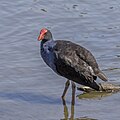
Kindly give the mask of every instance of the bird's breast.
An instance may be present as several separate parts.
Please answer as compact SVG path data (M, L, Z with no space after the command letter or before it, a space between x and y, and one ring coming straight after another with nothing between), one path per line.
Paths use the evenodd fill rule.
M57 72L56 69L56 67L54 63L55 55L54 54L53 47L46 44L44 44L41 48L41 55L46 64L52 69L56 72Z

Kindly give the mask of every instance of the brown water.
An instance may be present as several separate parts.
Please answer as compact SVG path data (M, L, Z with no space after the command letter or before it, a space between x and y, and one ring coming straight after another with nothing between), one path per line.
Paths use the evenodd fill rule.
M57 75L49 68L45 64L39 55L39 43L37 39L39 32L42 27L46 27L51 30L55 39L67 39L82 45L90 50L95 56L101 68L105 73L108 77L110 82L120 84L120 0L104 0L100 1L92 0L49 0L45 1L41 0L22 0L18 1L14 0L0 0L0 67L0 120L56 120L65 119L67 113L66 105L64 109L60 96L62 93L65 81L65 79ZM89 119L87 118L102 120L120 120L120 93L98 99L80 99L76 98L76 104L72 110L72 115L74 113L74 118L79 118ZM66 98L66 100L69 114L68 119L70 116L70 111L71 107L70 103L71 99L71 90L70 88ZM77 91L76 95L81 94L81 92Z

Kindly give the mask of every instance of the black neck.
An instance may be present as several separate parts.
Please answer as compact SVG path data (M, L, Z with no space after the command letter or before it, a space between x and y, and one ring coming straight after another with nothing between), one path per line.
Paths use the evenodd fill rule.
M44 39L40 42L43 44L48 41L50 40Z
M44 39L41 41L41 50L43 49L43 46L47 41L50 41L50 40ZM51 40L52 40L52 39Z

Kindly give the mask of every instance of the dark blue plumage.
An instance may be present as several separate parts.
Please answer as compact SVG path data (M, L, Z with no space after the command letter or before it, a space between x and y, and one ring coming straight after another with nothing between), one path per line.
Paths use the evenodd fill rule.
M55 41L51 40L50 40L48 41L47 41L44 43L41 42L41 55L46 64L53 70L56 72L57 72L56 69L56 67L54 63L55 57L53 49L56 44Z

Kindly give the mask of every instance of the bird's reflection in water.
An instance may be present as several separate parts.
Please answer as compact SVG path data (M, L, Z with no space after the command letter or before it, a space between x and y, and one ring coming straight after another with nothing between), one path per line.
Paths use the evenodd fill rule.
M105 97L111 96L113 94L118 93L116 91L114 92L108 92L102 91L104 92L94 91L90 91L92 92L87 92L89 93L85 92L82 94L76 96L80 99L99 99L99 100Z
M113 94L118 93L116 92L101 92L91 91L93 92L85 93L84 91L84 93L77 96L79 99L101 99L105 97L110 96ZM64 119L60 119L63 120L97 120L97 119L85 117L74 118L74 105L71 100L71 109L70 118L69 116L68 107L67 107L65 99L62 99L63 104L64 108Z
M62 99L64 108L64 118L59 120L96 120L98 119L87 118L89 117L84 117L74 118L74 103L73 105L71 101L71 109L70 118L69 116L68 107L67 107L65 99Z
M68 120L69 118L69 116L68 107L67 107L65 99L62 99L64 108L64 119L61 120ZM70 120L74 120L74 104L71 103L71 113Z

